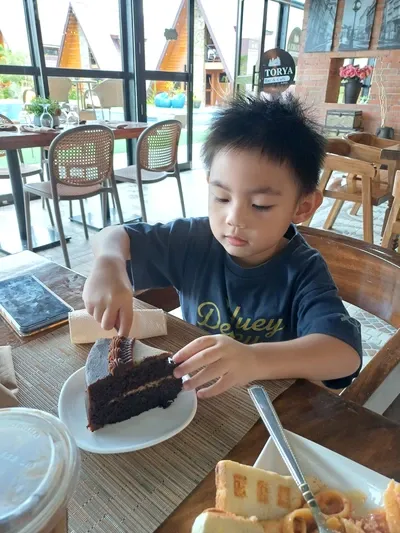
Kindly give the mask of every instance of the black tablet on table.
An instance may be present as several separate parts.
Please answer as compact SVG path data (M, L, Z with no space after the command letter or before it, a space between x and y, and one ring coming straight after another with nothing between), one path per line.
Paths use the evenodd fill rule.
M67 321L69 312L73 311L72 307L68 305L33 275L23 275L0 281L0 313L3 317L13 328L20 336L24 336L31 335L40 331Z

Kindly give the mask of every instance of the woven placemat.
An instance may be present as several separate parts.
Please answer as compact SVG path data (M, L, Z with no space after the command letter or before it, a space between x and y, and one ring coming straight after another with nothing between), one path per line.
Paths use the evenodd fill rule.
M258 419L258 415L245 389L235 388L219 397L199 402L197 413L192 423L183 431L172 439L151 448L136 452L118 455L98 455L81 452L82 462L79 485L69 506L69 530L74 533L150 533L155 531L162 523L216 465L244 436ZM63 328L13 350L13 358L19 386L18 398L22 406L44 410L56 415L59 395L62 385L70 375L84 365L90 346L70 345L68 329ZM291 385L293 381L265 382L264 384L273 400ZM166 350L171 343L161 337L159 342L152 338L152 343Z

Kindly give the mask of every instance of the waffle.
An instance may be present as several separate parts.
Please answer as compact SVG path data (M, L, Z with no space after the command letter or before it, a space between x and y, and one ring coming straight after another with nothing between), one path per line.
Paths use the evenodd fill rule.
M303 503L303 499L293 479L289 476L285 476L230 461L220 461L216 468L216 508L228 512L245 517L256 516L259 520L278 519L301 507ZM316 482L309 480L312 490L318 490Z
M247 518L240 517L233 514L215 509L208 509L198 516L192 528L192 533L278 533L282 533L282 521L278 520L258 521L255 517Z
M196 518L192 528L192 533L218 533L222 532L237 533L265 533L263 527L256 519L239 517L231 513L227 513L214 509L208 509Z

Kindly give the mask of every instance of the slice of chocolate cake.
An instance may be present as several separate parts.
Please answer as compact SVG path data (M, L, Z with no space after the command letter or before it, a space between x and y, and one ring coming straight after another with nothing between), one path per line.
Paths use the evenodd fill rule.
M176 366L170 358L172 354L157 350L133 339L117 336L111 339L101 339L96 342L90 351L86 364L85 371L87 390L88 429L94 431L106 425L122 421L157 407L167 408L177 396L182 388L182 379L176 379L173 375L173 371Z

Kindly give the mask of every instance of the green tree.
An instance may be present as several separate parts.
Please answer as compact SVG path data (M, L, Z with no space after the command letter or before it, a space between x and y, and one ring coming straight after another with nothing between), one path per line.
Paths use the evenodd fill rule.
M24 75L16 75L0 74L0 98L4 99L13 98L17 98L20 96L22 87L29 87L32 83L29 77ZM27 58L22 52L14 52L0 44L0 65L27 65Z

